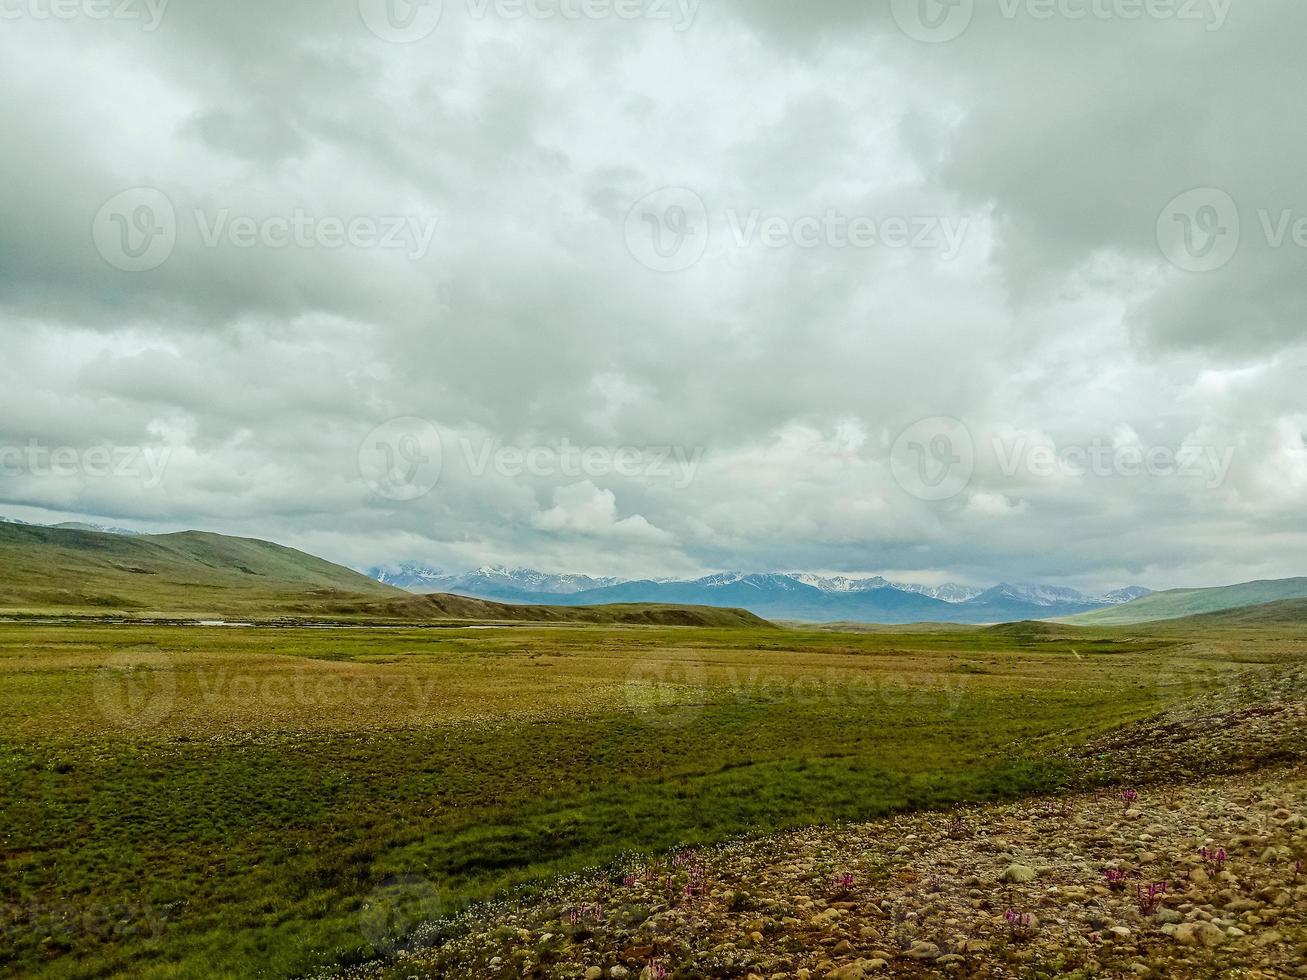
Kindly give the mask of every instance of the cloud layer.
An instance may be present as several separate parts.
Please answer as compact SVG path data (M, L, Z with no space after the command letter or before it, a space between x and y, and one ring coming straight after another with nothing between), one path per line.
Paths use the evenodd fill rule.
M273 538L358 566L409 558L453 568L493 562L622 575L682 574L725 567L873 572L973 580L1039 579L1086 587L1195 585L1300 573L1307 466L1304 130L1297 123L1307 9L1292 0L1001 0L997 3L730 0L375 2L132 0L103 19L91 0L50 17L50 4L21 0L0 25L9 96L0 106L8 148L0 163L0 512L20 517L77 515L157 529L197 526ZM107 470L87 450L118 452Z

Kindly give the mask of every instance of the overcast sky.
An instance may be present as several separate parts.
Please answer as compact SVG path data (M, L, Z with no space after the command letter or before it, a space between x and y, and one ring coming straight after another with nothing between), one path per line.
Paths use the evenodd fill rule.
M1307 128L1303 124L1307 6L1299 0L982 0L432 0L1 0L0 42L7 96L0 102L0 514L31 520L87 519L149 530L200 528L273 539L358 567L410 559L453 570L493 563L626 576L691 574L727 568L886 573L928 581L1041 581L1085 587L1207 585L1304 573L1307 383Z

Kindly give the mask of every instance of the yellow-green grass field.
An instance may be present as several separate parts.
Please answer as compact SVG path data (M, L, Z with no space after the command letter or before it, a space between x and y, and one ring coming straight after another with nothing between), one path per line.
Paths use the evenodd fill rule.
M1038 627L864 632L549 625L448 629L396 628L319 629L0 623L0 974L57 977L297 976L366 960L392 949L403 923L379 923L370 911L396 882L420 884L422 914L443 915L552 875L604 864L633 851L655 851L796 825L873 817L891 811L1055 789L1063 775L1051 752L1254 668L1303 656L1307 639L1263 631Z

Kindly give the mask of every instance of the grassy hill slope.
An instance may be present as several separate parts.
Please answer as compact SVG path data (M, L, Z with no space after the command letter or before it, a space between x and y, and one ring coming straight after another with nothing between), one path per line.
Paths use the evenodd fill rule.
M1070 617L1065 622L1080 625L1130 625L1160 620L1174 619L1212 612L1260 605L1286 599L1307 598L1307 578L1258 581L1217 588L1176 590L1154 593L1132 602Z
M666 605L615 605L581 608L509 605L450 595L416 596L325 560L271 542L193 531L161 535L126 536L72 528L53 528L0 522L0 612L86 616L124 615L141 617L232 618L296 617L405 622L450 621L676 625L715 627L766 627L772 624L744 610Z
M567 623L613 625L639 625L770 628L774 625L746 610L719 607L654 604L618 604L584 607L513 605L449 594L425 594L378 601L328 603L323 612L335 616L376 620L421 621L453 620L457 621Z
M381 599L404 594L353 571L296 550L268 542L194 531L160 535L126 536L90 531L0 523L0 610L16 612L51 611L80 614L131 613L249 614L274 610L290 602L356 595Z
M1296 598L1202 614L1166 621L1166 627L1186 628L1190 627L1201 628L1223 627L1260 628L1307 627L1307 598Z

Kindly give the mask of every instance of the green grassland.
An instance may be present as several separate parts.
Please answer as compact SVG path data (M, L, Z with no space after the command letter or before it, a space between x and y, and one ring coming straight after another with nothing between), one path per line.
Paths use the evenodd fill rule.
M345 596L365 595L377 600L400 597L405 593L325 560L269 542L194 531L160 535L131 536L0 522L0 610L19 612L59 612L102 616L108 614L245 615Z
M422 915L440 915L552 875L603 864L631 851L653 851L796 825L873 817L893 810L1013 796L1053 788L1062 776L1050 752L1254 668L1303 656L1307 641L1264 631L1223 630L1219 643L1202 633L1083 630L1030 623L1005 628L853 632L548 624L458 629L379 628L326 629L0 623L0 974L49 977L296 976L373 957L397 938L368 916L393 882L418 883Z
M1089 626L1129 625L1236 609L1286 600L1307 598L1307 577L1251 582L1222 587L1198 589L1180 589L1154 593L1128 603L1096 610L1068 618L1067 623Z

